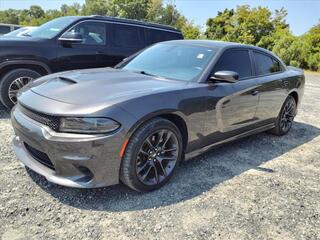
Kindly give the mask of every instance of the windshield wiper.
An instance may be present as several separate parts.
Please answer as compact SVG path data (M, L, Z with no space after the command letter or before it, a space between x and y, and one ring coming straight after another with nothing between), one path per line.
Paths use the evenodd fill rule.
M143 71L137 71L138 73L149 76L158 77L159 77L159 76L146 72L142 70Z
M20 35L24 36L31 37L31 35L27 33L24 33Z

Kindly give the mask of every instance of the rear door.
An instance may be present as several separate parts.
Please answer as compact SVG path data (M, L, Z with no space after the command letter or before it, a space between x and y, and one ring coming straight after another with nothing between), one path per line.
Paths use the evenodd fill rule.
M142 49L145 45L145 41L144 30L143 28L135 25L124 24L118 23L112 23L111 32L111 47L109 53L110 61L113 66L117 64L127 57L137 52Z
M257 118L262 121L262 123L274 122L274 119L278 114L287 94L285 89L288 87L286 77L285 69L279 61L272 56L264 52L254 50L253 55L255 63L255 67L256 77L259 78L261 85L259 89L260 95L260 99L259 104L256 115Z
M108 32L108 25L101 21L88 20L78 23L67 31L74 32L79 32L82 36L84 40L80 43L64 44L61 42L58 43L58 54L57 63L59 71L88 68L104 67L108 65L107 59L108 59L107 53L110 42Z

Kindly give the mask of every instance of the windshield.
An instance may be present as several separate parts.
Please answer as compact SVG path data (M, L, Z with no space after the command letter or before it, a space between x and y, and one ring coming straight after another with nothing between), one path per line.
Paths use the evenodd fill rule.
M153 75L161 77L174 79L178 80L189 81L200 75L210 60L217 53L217 49L208 47L185 44L180 44L167 42L163 43L157 44L145 50L134 58L124 66L122 66L122 69L137 72L144 74Z
M27 29L23 27L24 28L20 28L16 30L15 30L3 35L4 36L16 36L21 33L25 31L27 31Z
M54 38L58 34L65 28L77 19L77 17L62 17L50 21L27 33L26 35L32 37L48 39L50 39Z

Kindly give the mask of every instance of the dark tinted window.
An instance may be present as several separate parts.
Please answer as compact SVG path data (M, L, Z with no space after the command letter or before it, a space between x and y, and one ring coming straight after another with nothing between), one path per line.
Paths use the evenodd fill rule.
M257 71L257 75L261 75L268 74L281 71L281 68L280 63L273 58L261 53L255 52L254 51L254 55L256 64Z
M10 32L10 26L0 26L0 34L5 34L9 32Z
M180 34L168 31L154 30L153 28L152 30L148 30L150 31L149 34L151 43L155 43L165 41L180 39L182 39L182 36Z
M106 43L106 27L104 23L99 22L87 21L88 22L83 22L77 25L70 30L70 32L77 32L81 34L83 38L83 42L81 43L88 45L105 45Z
M251 63L249 55L249 52L246 50L227 50L220 58L216 64L213 70L213 74L218 71L234 71L238 73L240 78L244 78L252 76L252 72Z
M140 28L138 27L126 25L116 24L114 24L113 29L113 45L119 47L131 47L133 48L141 46L140 33Z

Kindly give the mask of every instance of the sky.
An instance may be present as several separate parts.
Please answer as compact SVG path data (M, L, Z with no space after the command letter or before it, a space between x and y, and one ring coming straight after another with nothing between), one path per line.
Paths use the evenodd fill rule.
M248 4L252 7L261 6L265 6L272 10L279 9L283 6L288 12L287 21L290 25L290 28L295 35L300 35L304 33L320 21L320 0L249 0L245 1L241 0L165 0L166 3L174 3L180 11L190 20L203 29L204 29L207 18L216 16L218 11L222 11L226 8L234 8L238 5ZM63 4L71 4L75 2L84 3L84 0L9 0L0 0L0 10L11 8L16 9L23 9L28 8L32 5L40 5L44 10L58 8Z

